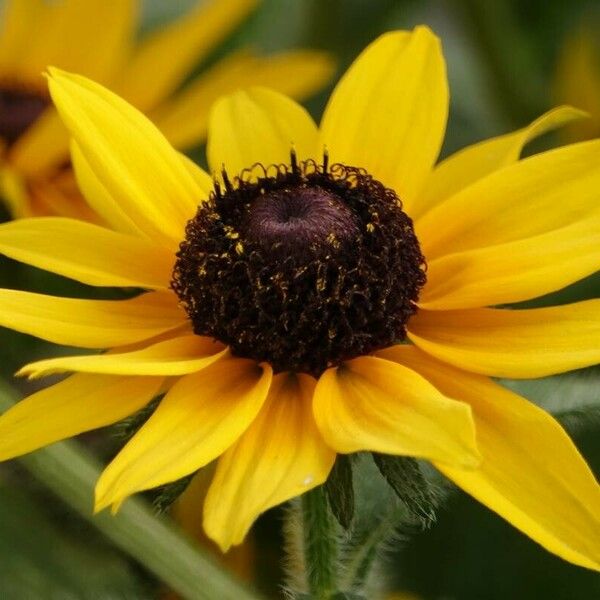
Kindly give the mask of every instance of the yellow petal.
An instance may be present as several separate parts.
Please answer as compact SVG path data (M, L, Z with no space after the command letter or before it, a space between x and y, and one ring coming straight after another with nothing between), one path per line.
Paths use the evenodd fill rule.
M32 379L55 373L70 371L116 375L145 375L170 376L183 375L199 371L215 362L224 356L227 350L223 350L223 346L207 338L194 335L184 336L157 342L141 349L127 352L113 352L105 354L80 356L71 356L42 360L28 364L17 373L19 376L26 375Z
M106 0L63 0L49 5L44 12L44 20L34 41L26 50L21 59L28 72L38 77L46 67L50 64L69 70L80 72L94 79L104 80L112 74L123 59L128 45L132 38L136 15L137 2L130 0L120 0L116 2L106 2Z
M332 76L334 67L333 62L327 54L308 50L296 50L268 56L261 56L245 51L233 53L217 63L213 68L205 72L175 98L150 115L152 119L174 146L181 148L189 147L203 142L206 137L210 107L220 97L231 93L238 89L253 86L264 86L294 98L302 99L317 91Z
M328 149L332 163L338 162L364 168L377 179L396 191L409 211L437 158L444 137L449 103L445 63L438 38L426 27L418 27L412 32L399 31L384 34L363 51L338 84L326 108L321 127L322 134L321 141Z
M60 298L38 294L0 288L0 326L16 330L58 344L89 348L103 348L136 343L185 325L185 314L178 306L174 295L154 293L144 294L129 300L112 301Z
M143 231L139 229L136 225L123 210L119 202L113 198L95 175L76 142L71 142L71 156L78 185L90 206L112 229L142 237L146 237ZM213 188L213 181L211 177L185 155L179 155L185 167L194 179L199 187L203 192L201 200L208 197Z
M145 406L159 391L163 379L147 377L115 377L100 375L76 374L54 385L35 393L21 401L0 416L0 460L7 460L68 437L117 422Z
M600 140L563 147L536 155L494 172L461 191L437 206L416 223L416 231L428 261L452 253L491 246L532 237L587 219L593 214L599 212L600 188Z
M176 249L182 238L185 224L195 213L202 191L183 164L179 155L149 120L127 103L101 86L87 79L51 68L49 82L50 92L62 118L97 178L113 198L118 198L122 209L139 228L171 249Z
M41 217L14 221L0 225L0 252L16 260L95 286L119 286L163 289L169 286L174 257L163 249L139 238L118 233L89 223L58 217Z
M411 209L411 217L417 220L429 210L479 179L518 160L526 144L540 135L566 124L585 117L586 113L569 106L562 106L549 111L525 127L515 132L503 135L471 145L455 153L436 166L428 179L417 201Z
M600 570L600 489L587 465L563 429L552 417L530 402L483 377L462 372L434 360L408 346L396 347L380 353L387 358L398 361L426 377L443 393L471 404L477 433L477 443L483 459L478 469L464 470L443 464L435 465L459 486L550 551L571 562L589 568Z
M520 378L534 378L590 366L600 362L600 300L590 300L563 306L523 310L479 309L459 311L419 311L409 322L409 338L423 350L439 359L466 370L499 377Z
M223 98L214 105L210 115L209 126L210 134L207 147L207 154L209 165L214 172L220 172L224 164L229 176L238 175L243 169L251 167L256 163L261 163L265 166L282 163L290 164L290 150L294 148L299 160L316 157L317 128L307 111L292 100L276 92L261 88L251 88L246 90L241 90Z
M216 458L239 438L256 416L268 394L272 373L270 367L259 368L254 361L239 359L228 359L215 364L199 373L182 378L171 388L150 418L104 471L96 486L96 511L120 501L131 494L176 480L197 470Z
M150 35L142 42L122 73L115 88L119 94L135 105L141 110L148 111L172 92L193 67L203 58L237 26L257 4L257 0L210 0L199 4L196 9Z
M108 191L95 174L76 142L71 141L71 158L77 183L87 202L98 215L114 230L144 238L144 234L122 208L120 204Z
M201 191L202 192L198 204L207 199L213 191L214 187L214 181L212 177L189 158L183 154L180 154L180 159L190 175L194 180Z
M428 262L427 283L421 293L419 304L423 309L440 310L471 308L523 301L558 290L596 272L600 263L600 213L568 226L533 237L488 247L458 252Z
M275 376L269 395L256 419L241 437L219 460L215 475L205 501L204 514L204 527L207 535L217 543L224 552L231 546L241 543L252 524L261 513L322 483L326 480L335 459L335 453L325 445L316 427L311 407L314 388L314 379L304 375L295 376L287 373Z
M315 419L327 443L338 451L344 453L368 450L389 454L421 457L469 467L478 464L478 454L470 409L467 405L444 396L418 374L392 362L372 357L361 357L325 372L320 378L316 388L314 404Z

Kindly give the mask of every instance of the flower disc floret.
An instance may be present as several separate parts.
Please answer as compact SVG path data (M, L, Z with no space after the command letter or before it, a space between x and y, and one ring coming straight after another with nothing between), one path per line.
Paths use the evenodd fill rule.
M185 240L180 246L171 284L182 302L198 335L211 336L230 346L234 354L270 363L276 371L291 371L318 375L331 366L404 340L406 322L415 311L418 294L425 281L424 260L410 219L403 211L397 195L359 168L338 164L328 167L326 157L321 165L311 160L298 164L293 153L290 165L254 166L232 181L223 173L224 187L218 186L187 226Z

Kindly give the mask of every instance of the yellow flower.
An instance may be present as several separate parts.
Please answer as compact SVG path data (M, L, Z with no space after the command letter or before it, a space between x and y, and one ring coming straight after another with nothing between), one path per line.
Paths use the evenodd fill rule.
M173 144L181 150L205 141L208 112L213 101L220 95L248 85L266 85L296 97L306 97L327 81L333 70L332 60L323 53L305 50L292 51L264 57L247 48L224 58L178 92L182 82L191 69L210 53L247 15L259 0L212 0L201 2L192 11L134 44L139 0L59 0L52 2L37 0L9 0L0 27L0 193L15 216L60 215L99 221L79 195L68 161L68 136L50 101L42 72L51 64L86 75L108 86L151 117Z
M589 139L600 136L600 45L598 41L597 28L592 28L588 26L581 26L573 31L566 39L560 51L554 83L554 94L559 102L566 102L588 112L590 118L578 120L564 129L569 140L574 141Z
M563 287L593 272L599 264L600 141L577 144L519 160L522 147L531 137L578 116L571 108L556 109L520 131L471 146L434 167L445 131L448 106L446 71L439 40L425 27L383 35L362 53L335 88L319 128L302 107L279 93L257 87L222 98L210 112L208 160L221 179L214 189L211 177L178 154L147 118L115 95L85 78L52 69L49 90L73 138L74 162L87 199L113 229L61 218L25 219L0 226L0 251L13 258L96 286L124 286L148 290L130 300L97 301L57 298L12 290L0 293L0 324L64 345L109 349L107 353L60 357L28 364L20 373L34 377L60 372L76 372L64 381L30 396L0 418L0 459L7 459L68 436L120 420L165 393L155 413L105 470L96 489L96 509L117 508L129 495L179 478L219 459L204 508L204 529L224 550L241 541L258 514L325 481L337 453L368 451L426 458L450 479L552 552L576 564L600 568L600 490L584 460L560 425L546 412L494 382L490 377L535 378L591 365L599 360L600 300L526 311L487 307L523 301Z

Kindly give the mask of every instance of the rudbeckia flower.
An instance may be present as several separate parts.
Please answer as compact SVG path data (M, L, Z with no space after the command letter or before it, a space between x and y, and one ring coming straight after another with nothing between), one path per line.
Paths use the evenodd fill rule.
M151 117L173 144L182 150L205 141L208 112L213 101L220 95L251 84L266 85L296 97L305 97L318 89L332 75L333 63L326 54L302 49L263 57L249 48L234 52L216 63L199 77L181 89L181 84L193 67L206 57L249 14L259 0L211 0L201 3L187 14L134 43L139 1L67 0L48 2L37 0L8 0L0 25L0 195L15 217L57 215L99 220L80 197L69 163L68 135L50 101L42 71L51 64L83 74L105 84Z
M531 137L579 115L569 108L556 109L522 130L469 147L435 166L446 126L448 103L446 71L439 41L427 28L384 34L361 54L334 90L319 128L303 108L280 93L261 88L239 91L218 101L209 119L208 159L217 181L178 154L150 121L120 98L85 78L51 69L50 92L73 138L74 160L85 195L112 228L61 218L28 219L0 227L0 250L12 258L97 286L126 286L147 291L125 301L85 301L3 290L0 296L1 324L55 343L108 350L103 353L52 358L27 365L19 373L33 377L72 371L68 378L25 399L0 418L0 459L7 459L68 436L120 420L162 394L158 408L103 472L96 489L96 510L118 506L130 495L180 478L216 460L216 469L204 506L204 529L224 550L240 542L259 513L326 481L337 453L368 451L427 459L452 481L551 551L578 565L600 568L600 490L583 458L560 425L546 412L495 382L492 377L534 378L592 365L600 359L600 301L537 309L497 308L555 291L593 272L599 266L600 141L576 144L520 160L521 148Z
M565 131L569 139L573 141L578 141L600 136L600 45L598 41L597 29L589 26L580 26L569 34L562 45L559 55L554 84L555 97L561 102L566 102L589 112L589 118L576 121L568 126Z

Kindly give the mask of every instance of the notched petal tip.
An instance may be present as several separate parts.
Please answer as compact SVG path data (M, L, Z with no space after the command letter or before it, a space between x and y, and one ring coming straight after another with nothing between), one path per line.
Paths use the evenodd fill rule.
M120 497L116 494L113 486L107 485L105 476L106 472L106 468L101 474L96 484L94 492L94 502L93 513L97 514L110 507L112 515L114 515L125 499L125 497Z

